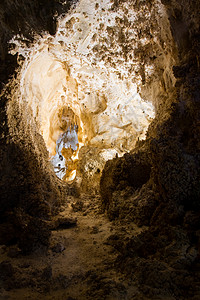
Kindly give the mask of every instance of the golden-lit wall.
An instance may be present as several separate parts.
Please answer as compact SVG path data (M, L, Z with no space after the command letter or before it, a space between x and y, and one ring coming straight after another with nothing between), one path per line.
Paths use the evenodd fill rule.
M79 132L78 137L80 146L97 148L102 150L102 156L104 161L113 157L117 154L122 155L134 148L137 141L145 138L148 127L155 115L155 109L157 105L157 97L161 97L167 92L162 80L158 82L158 76L164 77L163 81L172 83L174 79L170 70L172 63L167 57L168 53L163 53L163 46L167 49L168 45L161 45L160 36L169 35L168 25L165 11L159 0L156 5L143 4L140 8L133 6L131 1L119 2L117 6L108 1L98 1L94 3L87 0L81 0L71 12L59 18L57 33L53 37L44 33L43 37L38 36L30 48L15 38L10 41L16 46L11 50L13 54L17 52L26 58L19 75L20 83L20 101L26 102L31 109L47 147L51 158L56 152L56 142L60 134L65 131L60 111L68 106L73 112L79 125ZM161 74L162 64L167 66L167 74ZM164 20L165 30L159 28L160 20ZM170 35L165 39L170 41ZM145 101L140 97L144 95Z

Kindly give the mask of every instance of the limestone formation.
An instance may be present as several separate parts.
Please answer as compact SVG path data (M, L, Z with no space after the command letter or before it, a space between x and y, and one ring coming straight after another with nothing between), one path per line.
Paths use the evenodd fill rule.
M0 254L3 258L0 263L0 293L7 298L19 289L33 289L32 299L39 292L43 300L48 294L62 299L200 299L199 285L200 277L199 263L200 245L200 125L200 105L199 86L200 80L199 1L156 0L150 1L134 0L61 1L56 0L46 1L10 0L0 2L0 85L1 91L0 118ZM37 258L42 262L35 267L23 262L22 255L34 252L43 254ZM57 273L55 266L48 263L58 260L61 273ZM73 230L63 238L60 230ZM61 258L66 256L69 261L63 267ZM82 270L77 271L74 260ZM69 239L74 248L70 248Z

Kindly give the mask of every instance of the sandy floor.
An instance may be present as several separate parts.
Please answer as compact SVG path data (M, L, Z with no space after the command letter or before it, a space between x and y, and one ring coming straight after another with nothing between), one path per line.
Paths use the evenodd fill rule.
M0 290L0 299L5 299L22 300L29 299L33 300L38 299L56 299L60 300L87 299L144 299L139 296L136 286L115 269L114 264L118 253L108 244L109 237L119 233L119 230L124 236L139 232L137 228L129 228L128 230L116 224L110 223L106 217L99 211L98 206L99 197L91 198L85 195L82 200L84 204L82 211L74 211L70 203L64 207L61 216L69 216L77 219L77 224L69 228L56 230L52 231L51 247L46 255L39 249L37 253L24 257L14 251L4 247L1 248L1 261L7 262L14 270L12 276L13 288L11 284ZM71 198L71 204L76 200Z

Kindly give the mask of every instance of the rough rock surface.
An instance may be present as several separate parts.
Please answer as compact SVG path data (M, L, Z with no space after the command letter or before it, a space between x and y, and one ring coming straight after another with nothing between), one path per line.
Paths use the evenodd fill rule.
M127 195L126 191L130 184L124 186L121 191L117 191L116 177L118 173L116 167L116 159L108 162L103 172L101 183L102 204L106 207L108 215L113 217L113 205L114 207L114 218L120 217L124 223L127 219L127 215L132 214L131 218L140 226L149 225L142 233L128 241L120 242L120 247L115 247L120 254L118 258L117 265L127 274L138 281L147 297L154 299L164 292L165 296L174 299L180 298L189 299L197 299L199 295L199 240L200 218L199 211L200 207L199 196L200 188L199 184L200 164L198 133L199 129L199 99L198 86L200 82L198 57L200 52L199 43L199 15L196 8L197 2L189 3L174 1L162 1L167 9L173 36L178 54L178 59L172 70L176 79L175 88L170 90L166 88L167 99L159 105L156 117L150 125L144 147L148 154L148 161L151 167L149 183L142 186L141 190L131 191L132 195ZM148 217L141 218L140 202L143 206L142 213L150 208ZM128 173L130 169L127 165L124 170L120 168L122 180ZM117 163L122 165L126 157L117 159ZM109 182L107 185L107 178L110 174ZM132 159L134 163L135 156L133 154ZM133 209L135 202L137 209ZM149 223L147 222L149 216Z
M200 168L200 146L199 141L200 131L199 97L200 69L199 16L198 1L161 0L167 10L172 34L164 30L165 23L161 27L158 53L163 52L161 59L155 55L151 56L157 67L154 78L146 77L144 70L148 57L143 54L149 49L141 49L141 44L136 53L142 54L139 75L143 80L139 90L142 96L155 101L157 113L149 128L146 141L142 145L138 143L136 149L123 157L107 162L102 174L101 183L102 206L107 212L110 219L114 220L114 232L110 234L106 228L106 244L112 246L111 259L105 260L101 271L94 271L96 255L90 256L89 250L97 251L98 247L94 247L96 240L88 239L91 244L86 243L87 263L93 258L93 268L88 268L89 273L79 274L79 286L81 294L80 278L87 282L87 290L83 297L95 299L180 299L199 299L200 265L200 206L199 202L200 190L199 180ZM73 193L73 185L71 190L57 179L47 162L47 151L42 137L38 134L37 125L31 118L31 111L15 102L12 96L15 89L14 77L12 84L5 89L1 97L0 152L1 161L0 204L0 243L8 245L18 243L17 247L7 251L10 257L19 255L21 250L26 253L41 246L47 247L49 243L51 219L68 193ZM6 42L16 33L22 31L27 38L27 42L31 41L31 30L39 32L47 29L52 33L56 32L52 13L61 5L56 1L49 2L41 11L41 1L34 1L27 11L28 1L2 1L1 5L1 88L5 84L17 65L17 58L9 56ZM73 254L82 237L77 238L74 227L71 242L73 246L67 253L75 276L70 278L69 274L57 272L55 277L49 264L31 269L28 264L16 265L5 258L0 264L1 289L7 295L8 289L23 288L33 287L47 293L51 288L50 283L55 284L55 289L69 289L76 284L77 274L74 269L78 256ZM55 238L51 247L52 253L62 255L68 243ZM74 212L77 208L83 215L92 210L96 213L94 207L82 205L84 199L74 202ZM145 6L146 11L152 7L151 1L134 1L133 5L138 9ZM115 269L123 275L124 285L110 275ZM90 228L90 236L100 234L100 226ZM101 242L100 249L101 253L98 267L102 266L104 249ZM115 0L112 8L117 10L123 1ZM82 218L82 228L87 229L87 218ZM133 221L141 227L136 233L133 229ZM128 283L134 285L134 289L126 293ZM73 295L67 293L68 299L73 299Z
M23 33L27 39L27 43L32 41L34 32L40 33L43 30L48 30L53 34L55 31L55 20L53 16L56 10L61 11L62 5L55 1L50 1L46 5L40 1L33 1L30 5L28 1L2 1L0 5L1 11L0 20L1 24L0 28L1 48L1 79L0 77L2 91L0 105L1 106L0 149L1 164L0 173L1 180L0 185L0 210L1 222L0 242L10 244L18 242L20 247L27 253L39 245L47 246L50 234L46 221L57 212L60 204L67 194L67 187L58 181L50 167L48 160L48 153L43 139L38 132L37 125L31 116L33 112L24 104L19 104L14 95L17 85L14 78L6 88L4 86L17 66L17 58L8 54L8 47L7 42L14 34ZM63 8L69 8L70 1Z

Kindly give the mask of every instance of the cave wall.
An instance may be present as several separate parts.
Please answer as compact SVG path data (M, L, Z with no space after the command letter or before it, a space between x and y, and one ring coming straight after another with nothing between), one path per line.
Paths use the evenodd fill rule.
M175 250L176 254L181 248L181 239L187 241L188 248L195 249L192 262L196 260L198 239L197 235L199 210L199 95L199 29L198 0L191 3L184 1L163 1L168 15L165 19L167 25L156 23L160 31L160 37L158 54L163 53L159 58L150 51L151 55L145 55L148 49L138 49L138 54L142 53L140 73L141 80L140 91L142 97L150 99L156 104L157 114L149 129L146 142L138 144L135 150L129 155L109 161L104 169L101 181L101 191L104 204L111 219L119 218L134 221L139 225L150 225L150 229L136 241L132 239L122 247L123 266L127 265L125 257L130 257L130 248L143 255L143 259L153 255L160 261L161 253L178 235L180 244ZM66 187L58 183L47 162L47 153L43 139L37 133L36 125L31 122L31 118L27 120L27 115L31 114L27 107L22 107L15 100L15 82L1 95L1 203L1 241L5 243L18 242L22 249L27 252L40 243L47 245L49 234L46 221L56 212L56 208L66 195ZM29 44L33 38L32 32L40 33L43 29L55 34L55 20L52 15L56 12L60 13L66 10L66 6L61 6L57 0L43 4L40 0L30 3L22 1L5 1L1 4L1 90L17 66L17 57L9 55L7 43L15 33L23 33ZM144 72L144 67L149 56L153 59L158 68L153 78L147 77ZM145 269L142 265L142 260L138 260L138 264L133 258L132 268L138 267L138 277ZM135 6L144 6L144 1L134 1ZM161 234L166 238L161 247ZM155 268L155 264L151 264L150 271ZM115 0L116 9L120 2ZM180 225L182 230L173 229ZM171 26L171 33L168 29L169 21ZM152 3L147 1L147 5L152 7ZM144 253L147 244L149 249ZM145 168L145 175L141 175ZM161 223L163 228L159 230Z
M198 108L199 96L197 91L199 82L199 68L198 57L199 49L197 20L199 16L194 13L193 18L188 21L192 11L196 12L196 3L190 5L178 4L176 2L162 1L166 6L173 36L174 42L171 42L171 47L169 51L163 45L163 51L166 57L173 56L170 60L175 65L171 65L171 71L176 80L170 86L162 71L162 77L164 88L161 94L160 102L157 106L157 113L155 118L150 125L147 134L147 138L144 143L138 142L137 146L131 153L133 161L140 161L145 151L146 155L146 160L145 164L151 166L151 174L149 179L153 186L154 192L159 191L160 195L160 202L171 202L179 205L183 205L185 209L198 207L199 183L199 154L198 129L199 117ZM124 177L128 178L129 184L127 185L136 189L138 187L130 177L142 176L140 169L136 170L133 167L131 176L129 165L130 158L126 154L124 157L115 159L107 163L104 173L101 179L102 185L102 192L103 198L108 200L109 195L105 195L104 182L105 179L111 176L112 180L112 185L116 188ZM145 84L141 88L141 93L147 91ZM163 63L162 67L165 71L168 66ZM105 180L105 183L110 191L111 187ZM119 172L120 176L116 176L114 169ZM156 94L149 94L150 98ZM180 24L182 31L178 30Z
M40 34L42 32L46 31L51 34L55 34L56 30L56 19L55 15L61 14L69 9L73 1L61 1L51 0L47 1L41 0L42 1L36 0L32 1L24 0L16 1L18 0L2 0L0 4L0 66L1 64L0 74L1 88L3 87L3 83L7 82L14 72L16 68L17 56L13 56L8 53L8 48L11 46L8 46L7 42L12 39L13 36L19 34L23 34L25 43L30 44L34 39L34 34L36 33Z
M175 91L170 96L167 104L158 115L158 118L153 121L149 129L147 142L151 153L151 160L153 167L152 175L155 183L159 185L156 188L161 191L163 200L171 201L182 205L193 210L196 205L199 207L199 182L199 145L197 136L199 119L198 107L199 99L198 91L199 77L199 66L198 62L199 48L199 31L198 24L199 16L195 1L190 4L183 2L167 2L167 4L163 1L167 8L173 37L177 47L179 60L173 68L173 72L176 79Z
M56 28L56 20L54 15L60 13L69 9L72 2L68 1L63 5L60 1L47 1L49 2L38 1L1 1L0 6L0 33L1 45L0 58L1 70L0 74L1 99L0 103L1 107L0 149L1 163L0 174L1 172L0 193L0 243L7 244L18 243L19 247L26 253L34 249L40 245L47 246L49 241L50 231L48 226L48 222L57 212L61 203L66 197L68 189L63 183L59 182L52 169L48 161L48 155L45 143L39 132L37 124L34 120L31 109L24 103L20 103L17 95L18 83L14 70L17 70L19 60L14 56L8 53L9 47L7 43L15 34L23 34L25 43L32 43L36 35L46 30L54 35ZM8 85L6 85L9 79L11 79Z
M172 69L172 60L168 59L169 55L167 51L163 51L165 44L171 49L173 42L169 28L169 23L160 1L148 2L140 2L124 1L109 2L102 1L98 4L87 1L80 1L79 5L70 14L59 19L57 32L54 37L47 35L38 38L38 41L29 47L24 47L22 39L18 41L14 38L12 53L20 52L26 59L19 77L22 102L27 100L32 108L34 117L41 123L40 131L43 136L50 154L55 151L56 141L60 132L57 111L64 105L69 105L82 122L83 138L79 128L79 141L84 143L86 148L79 153L79 159L81 171L80 177L84 178L82 186L93 189L94 183L98 185L99 175L95 172L101 171L106 160L118 152L120 155L134 147L136 140L144 138L148 126L154 116L154 107L148 98L156 105L161 101L161 95L166 94L162 82L162 77L165 69ZM155 91L155 98L152 92L144 93L145 87L149 87L152 82L151 90ZM141 99L138 92L141 88L146 100ZM173 74L171 70L169 77L173 80ZM96 148L99 155L93 155ZM101 154L98 148L104 149ZM84 162L88 160L88 168ZM86 169L93 169L87 173ZM95 150L90 152L89 148Z
M197 299L200 295L198 287L200 243L199 236L200 205L199 198L200 194L199 176L200 172L199 123L199 86L200 80L199 55L200 51L199 44L199 16L198 1L161 1L166 7L175 47L174 65L172 69L173 74L176 79L175 84L171 89L166 89L165 96L159 104L156 117L149 127L146 140L142 144L138 143L135 150L127 156L107 162L101 180L101 187L102 203L105 208L110 219L119 220L123 223L134 221L138 226L144 226L141 234L126 240L121 237L114 237L111 243L118 250L119 254L116 265L127 274L137 280L141 289L147 297L159 296L161 292L171 299ZM151 169L150 174L146 177L148 173L144 171L142 181L137 182L137 178L141 178L142 169L148 164ZM170 55L174 55L173 50Z

